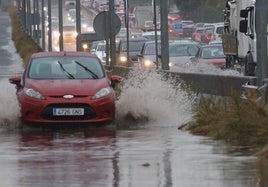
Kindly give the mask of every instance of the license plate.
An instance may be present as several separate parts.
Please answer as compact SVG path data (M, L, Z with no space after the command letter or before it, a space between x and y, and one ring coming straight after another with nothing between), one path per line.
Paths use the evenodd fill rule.
M77 115L84 115L84 108L53 108L53 115L56 116L62 116Z

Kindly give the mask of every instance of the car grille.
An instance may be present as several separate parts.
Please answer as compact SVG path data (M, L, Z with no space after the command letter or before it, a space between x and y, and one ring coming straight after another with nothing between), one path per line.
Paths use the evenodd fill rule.
M134 56L130 57L131 62L136 63L138 62L138 56Z
M53 104L46 107L43 111L41 115L41 118L48 120L87 120L92 119L96 117L96 113L95 112L89 105L83 104L75 104L71 103L73 104ZM54 116L53 113L53 108L84 108L84 115L80 116Z

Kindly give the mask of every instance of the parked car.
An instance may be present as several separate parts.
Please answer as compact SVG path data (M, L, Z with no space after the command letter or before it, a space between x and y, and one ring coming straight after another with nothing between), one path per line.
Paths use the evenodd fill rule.
M138 54L140 54L140 52L144 43L147 41L148 41L148 39L141 37L139 38L132 38L128 40L129 48L128 53L129 51L129 59L127 59L127 40L121 40L118 45L117 52L117 64L120 65L127 65L127 64L131 66L137 63L138 61Z
M221 44L212 44L210 45L204 45L200 47L196 55L196 56L191 58L191 62L196 63L202 63L211 64L219 68L225 68L226 64L226 57L223 51L223 48Z
M190 59L196 55L200 47L200 45L196 42L186 42L184 41L180 42L176 42L176 41L169 44L169 67L172 72L172 70L176 71L178 67L179 68L183 68L187 67L187 64L191 63L191 61Z
M115 117L115 102L116 96L113 88L115 84L119 82L121 77L113 75L109 79L104 68L97 57L87 52L40 52L32 55L30 60L26 67L22 77L13 77L9 79L10 83L15 84L17 97L20 108L21 119L23 123L44 124L58 123L65 124L75 123L102 124L111 123Z

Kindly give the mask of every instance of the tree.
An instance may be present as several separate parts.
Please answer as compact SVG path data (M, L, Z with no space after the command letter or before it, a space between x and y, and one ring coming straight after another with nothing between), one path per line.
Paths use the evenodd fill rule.
M174 0L175 3L178 8L181 12L182 16L185 18L194 20L196 22L216 22L223 21L223 18L222 11L224 8L224 4L223 0Z

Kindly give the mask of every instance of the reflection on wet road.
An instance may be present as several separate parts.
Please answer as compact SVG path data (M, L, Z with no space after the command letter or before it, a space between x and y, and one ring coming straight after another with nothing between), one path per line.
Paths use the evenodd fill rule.
M204 138L192 136L186 132L174 130L173 127L166 128L160 127L147 127L133 130L112 130L103 128L97 129L84 129L67 131L51 130L28 129L7 131L3 130L0 135L0 145L1 185L6 186L34 187L41 186L91 186L95 187L114 186L152 187L161 186L208 187L206 186L228 187L232 186L239 187L250 187L257 186L257 181L260 176L256 164L256 159L252 157L229 155L227 147L220 143Z

